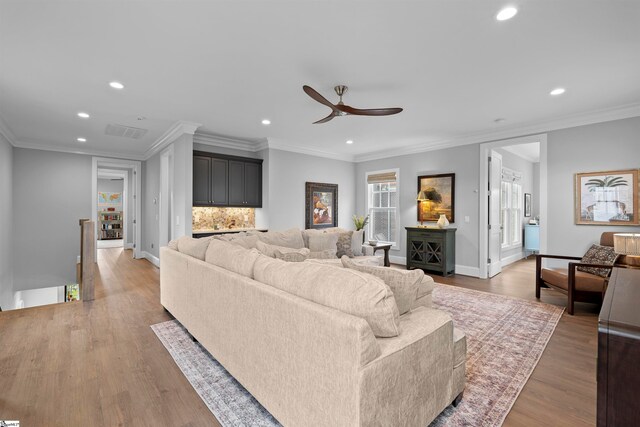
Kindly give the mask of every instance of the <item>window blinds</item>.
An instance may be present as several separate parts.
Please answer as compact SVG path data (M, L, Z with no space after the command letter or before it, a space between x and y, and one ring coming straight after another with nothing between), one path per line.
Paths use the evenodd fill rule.
M368 184L372 184L390 182L395 182L396 180L396 175L395 171L390 171L392 172L385 172L381 173L371 174L367 176L367 182Z

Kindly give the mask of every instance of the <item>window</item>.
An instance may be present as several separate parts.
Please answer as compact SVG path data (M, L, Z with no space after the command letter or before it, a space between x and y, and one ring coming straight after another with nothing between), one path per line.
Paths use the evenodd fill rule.
M369 238L384 242L390 243L395 247L398 241L398 170L392 170L390 171L384 171L367 173L368 198L367 199L367 212L369 216L368 233Z
M522 225L522 174L503 167L501 190L501 218L502 248L511 248L521 245Z

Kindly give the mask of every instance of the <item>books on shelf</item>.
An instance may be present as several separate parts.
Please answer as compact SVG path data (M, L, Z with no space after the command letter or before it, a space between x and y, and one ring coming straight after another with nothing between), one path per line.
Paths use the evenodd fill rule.
M99 231L99 240L122 239L122 227L123 216L121 211L98 211Z

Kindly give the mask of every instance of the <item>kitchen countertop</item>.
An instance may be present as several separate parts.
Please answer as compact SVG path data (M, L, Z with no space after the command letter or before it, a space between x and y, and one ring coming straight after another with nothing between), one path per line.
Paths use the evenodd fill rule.
M218 234L233 233L237 233L245 231L257 231L264 232L268 229L256 228L235 228L233 229L205 229L193 230L191 234L204 234L213 233Z

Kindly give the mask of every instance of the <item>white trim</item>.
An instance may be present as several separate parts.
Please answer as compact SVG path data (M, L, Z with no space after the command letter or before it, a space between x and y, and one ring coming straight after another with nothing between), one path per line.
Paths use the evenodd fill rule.
M19 148L31 149L66 153L84 155L126 159L135 160L146 160L141 154L130 153L109 151L109 152L100 150L83 147L76 147L54 146L50 145L50 143L42 143L30 141L15 141L14 147Z
M478 278L487 278L487 267L486 260L488 257L488 200L485 192L488 187L488 158L492 149L499 148L502 146L525 144L535 142L540 142L540 187L539 202L540 210L539 214L541 219L540 236L540 253L545 253L547 249L547 229L546 224L548 220L547 203L547 134L538 134L515 138L484 143L480 145L480 156L479 160L480 164L479 191L479 217L478 221L479 231L479 273Z
M527 135L536 134L591 124L617 120L640 116L640 103L633 103L616 107L568 115L555 119L531 123L498 131L471 133L465 136L428 142L367 153L354 156L354 162L361 162L424 152L459 146L511 138Z
M390 168L388 169L373 171L365 171L365 206L367 216L369 211L369 191L368 176L371 175L394 172L396 177L396 199L397 203L396 210L396 230L395 243L391 249L394 250L399 250L401 246L400 238L401 240L401 214L400 216L401 208L400 185L400 168ZM371 224L371 219L367 227L368 229Z
M480 273L480 269L477 267L473 267L461 265L455 265L455 274L457 275L461 275L473 277L479 277Z
M256 152L268 147L268 142L266 138L262 139L244 139L225 136L202 132L198 132L194 134L193 141L195 143L212 146L232 149L250 152Z
M141 189L142 169L142 165L141 161L98 157L92 157L92 174L91 183L92 187L91 200L91 219L94 223L96 236L97 236L97 172L98 168L122 168L131 169L135 185L135 202L135 214L133 219L136 221L135 226L135 235L133 240L136 245L134 252L134 258L142 258L141 249L141 230L143 225L142 210L142 194Z
M349 162L354 162L355 156L347 154L334 153L321 150L290 145L268 137L268 148L303 154L316 157L320 157Z
M152 146L145 151L144 156L144 160L147 160L180 137L185 134L194 135L198 127L202 126L202 124L180 120L175 123L162 135L154 142Z
M503 268L507 266L524 258L525 256L523 251L520 252L503 258L501 258L501 268Z
M390 263L402 265L405 265L406 267L406 257L389 255L389 259Z
M159 268L160 266L160 262L159 258L153 255L146 251L142 251L142 257L146 259L154 265Z
M175 216L174 197L174 146L172 145L160 153L160 188L158 200L159 223L159 239L158 246L166 245L170 240L174 239L175 233L175 222L171 220Z
M98 168L98 179L109 178L123 178L122 205L122 210L124 219L123 224L122 233L123 247L126 247L126 243L128 239L128 219L129 214L128 210L129 208L128 197L129 197L128 190L128 171ZM96 207L93 209L97 209L97 205Z
M133 249L133 244L131 243L124 243L124 249Z

